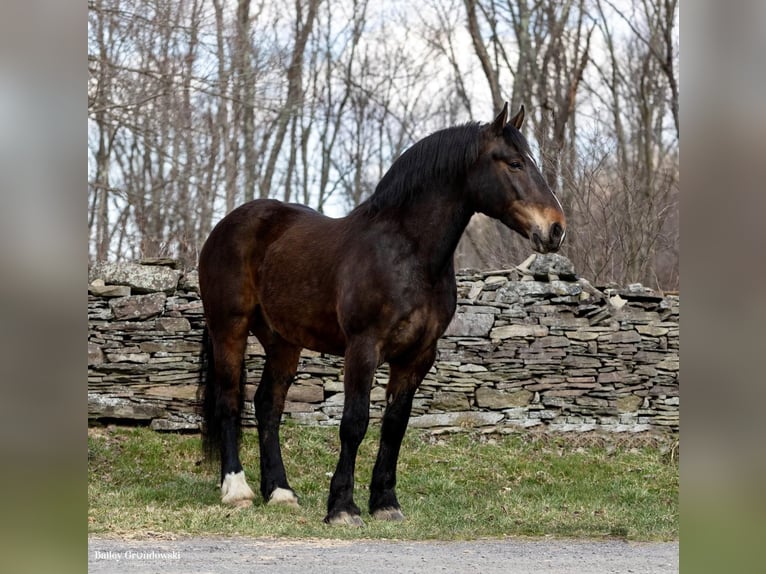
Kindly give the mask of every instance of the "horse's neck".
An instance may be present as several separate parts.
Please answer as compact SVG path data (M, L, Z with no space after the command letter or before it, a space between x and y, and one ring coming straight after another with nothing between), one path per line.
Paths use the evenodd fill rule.
M454 273L453 260L458 243L471 217L472 213L468 206L459 201L455 192L433 200L425 196L414 200L412 205L400 214L399 221L404 232L416 247L425 268L432 279L436 279L445 273Z

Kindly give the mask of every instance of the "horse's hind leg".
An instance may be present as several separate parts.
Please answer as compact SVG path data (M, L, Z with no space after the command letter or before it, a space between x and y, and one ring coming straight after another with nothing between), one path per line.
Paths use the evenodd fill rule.
M250 506L255 496L245 478L245 474L239 458L239 447L243 385L243 363L247 337L247 325L244 319L229 321L225 329L210 330L212 345L216 391L214 397L214 413L209 422L216 427L210 429L220 444L222 503L235 506Z
M387 389L387 406L383 417L379 451L373 472L370 490L369 509L374 518L382 520L400 520L404 518L395 492L397 463L401 444L408 424L414 395L417 389L433 363L435 358L435 348L430 348L408 363L402 364L391 362L390 367L390 377Z
M296 374L301 348L290 344L274 333L269 333L262 327L254 329L266 352L266 359L262 377L254 398L255 413L257 418L260 453L261 493L267 503L279 503L298 506L297 496L288 483L282 457L279 439L279 429L287 392Z

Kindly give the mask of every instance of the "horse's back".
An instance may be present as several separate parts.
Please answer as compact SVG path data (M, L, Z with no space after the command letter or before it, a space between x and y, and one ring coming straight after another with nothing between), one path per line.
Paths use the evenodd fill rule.
M329 219L306 206L285 203L271 199L257 199L239 206L228 214L214 227L202 248L199 259L199 276L201 293L207 316L217 315L224 309L231 314L250 314L257 303L264 261L271 246L298 221L307 219L314 220Z

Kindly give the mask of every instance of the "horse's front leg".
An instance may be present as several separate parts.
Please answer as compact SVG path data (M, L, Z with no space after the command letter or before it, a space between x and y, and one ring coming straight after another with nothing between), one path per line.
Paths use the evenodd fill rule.
M434 362L436 351L435 347L431 347L411 361L406 363L391 362L389 383L387 387L387 406L383 417L379 450L373 473L370 491L369 508L371 514L375 519L399 521L404 519L395 491L397 463L401 445L409 420L413 398L417 389Z
M327 524L337 524L353 526L363 526L360 509L354 502L353 497L355 464L359 446L366 432L369 421L369 408L370 392L375 370L378 365L378 352L374 344L359 341L348 345L345 356L344 390L345 394L344 409L340 427L341 451L336 469L331 481L328 502L328 512L324 520Z

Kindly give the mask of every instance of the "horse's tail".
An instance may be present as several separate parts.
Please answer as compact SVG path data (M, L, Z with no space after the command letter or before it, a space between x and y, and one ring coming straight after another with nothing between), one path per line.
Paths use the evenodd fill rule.
M220 459L221 446L223 438L222 418L219 404L221 391L220 383L216 378L213 345L207 326L204 327L200 356L200 362L199 383L197 395L200 406L202 442L203 452L206 460L212 462ZM239 397L237 413L235 422L239 439L241 432L241 415L244 405L246 375L244 361L244 357L239 384Z
M220 455L221 433L221 425L216 416L216 407L218 392L216 386L214 357L211 340L207 326L204 327L199 360L200 364L198 394L198 399L200 403L200 414L202 418L201 431L203 452L207 461L216 461Z

